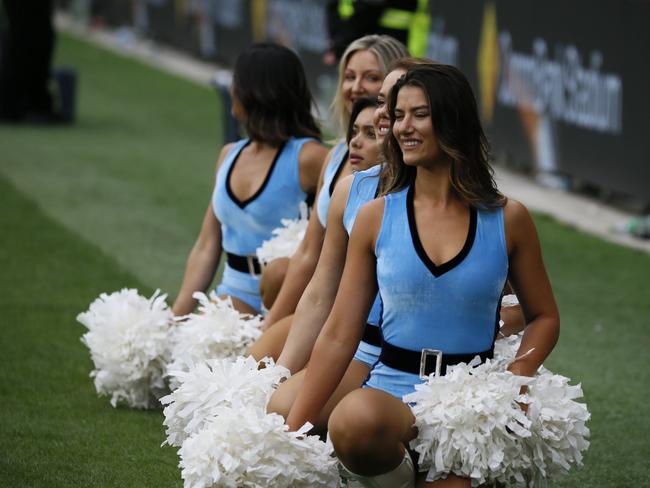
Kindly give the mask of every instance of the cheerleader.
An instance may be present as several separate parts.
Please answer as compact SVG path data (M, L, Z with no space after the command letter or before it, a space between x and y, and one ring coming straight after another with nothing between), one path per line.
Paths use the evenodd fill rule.
M295 54L287 48L271 44L255 44L242 53L236 61L231 91L233 116L242 123L249 137L223 147L217 163L216 184L197 240L189 255L182 284L173 308L174 315L186 315L197 305L191 294L209 286L217 269L223 251L226 255L226 262L221 282L216 291L218 295L231 298L234 306L239 312L257 314L262 310L259 289L261 268L254 251L272 235L272 230L280 226L282 218L295 218L299 212L299 204L316 191L319 174L327 151L319 142L320 131L311 113L312 99L301 62Z
M335 185L346 176L351 174L355 166L348 156L349 152L346 142L341 142L332 148L319 181L319 192L304 238L291 260L283 259L274 260L265 268L261 284L261 291L265 306L270 309L262 326L265 329L286 317L266 340L266 344L272 348L258 351L262 354L277 357L283 345L291 323L290 315L294 312L297 304L314 271L323 243L328 216L328 209ZM389 36L368 35L355 41L346 49L339 65L339 80L335 97L332 105L335 119L343 135L347 130L353 102L363 96L376 96L391 63L407 54L406 48L400 43Z
M258 360L268 353L279 354L278 364L287 368L294 373L290 379L282 384L269 403L267 410L287 416L299 389L303 385L306 364L317 337L331 309L343 270L349 235L357 213L361 206L376 197L382 177L386 178L388 172L386 166L380 177L380 164L366 171L359 172L342 180L334 193L322 255L315 272L300 301L296 313L292 318L292 328L280 355L273 347L274 330L268 331L250 351ZM380 301L377 296L370 311L362 339L351 363L341 383L320 415L315 425L317 431L322 432L326 430L328 417L336 403L349 392L360 386L379 357L381 340L380 323ZM389 123L386 98L393 85L410 68L419 64L433 64L428 59L403 58L393 63L391 70L384 80L377 98L377 105L373 117L375 139L380 150L388 131ZM508 325L504 330L513 333L521 330L520 314L513 313L507 318L502 311L502 317Z
M280 386L269 402L268 410L286 416L304 380L304 370L317 337L331 309L341 279L349 237L357 212L362 205L376 197L380 181L379 175L381 167L377 158L376 166L343 179L337 187L331 201L323 250L316 269L298 305L291 330L277 363L288 368L294 375ZM380 303L377 297L368 316L364 336L343 380L315 423L316 431L325 431L329 414L338 401L349 392L359 387L378 358L381 339L378 325L380 321ZM380 150L387 132L387 115L386 99L390 90L397 80L406 73L407 69L419 63L430 63L430 61L404 58L395 62L383 82L376 100L376 107L371 118L376 155L383 159ZM264 349L267 337L263 337L252 349L253 355L260 355L259 349ZM359 151L355 146L360 135L355 139L349 137L351 155ZM363 128L353 111L350 126L358 125Z
M387 156L391 171L384 196L365 205L358 214L351 237L341 282L332 311L311 355L304 383L286 421L291 429L297 429L307 421L314 422L345 374L362 336L369 311L378 290L382 301L382 351L364 386L351 392L337 404L329 419L329 433L350 486L397 487L414 486L414 472L406 447L416 435L413 412L401 399L426 375L437 370L443 375L448 366L479 356L483 359L490 357L497 336L500 299L508 278L522 304L527 323L517 359L508 368L517 375L532 376L556 344L559 333L559 315L543 262L534 223L523 204L505 198L496 188L487 159L487 143L480 124L475 99L464 75L449 65L413 67L393 88L388 102L392 129L387 142ZM451 475L425 486L441 487L470 487L470 480Z

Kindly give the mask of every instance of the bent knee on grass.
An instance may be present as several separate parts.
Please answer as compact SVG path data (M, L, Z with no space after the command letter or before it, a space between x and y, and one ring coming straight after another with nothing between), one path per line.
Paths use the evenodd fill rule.
M357 455L384 449L390 449L402 443L406 443L414 437L414 418L408 406L385 392L369 388L360 388L353 391L340 401L331 414L328 425L330 436L337 452L346 452Z
M263 270L260 282L260 292L264 306L268 309L270 309L275 301L284 281L289 263L289 258L280 258L272 261L265 266Z
M328 421L332 411L343 398L352 391L360 387L369 372L369 368L363 363L356 361L352 361L339 385L326 404L323 408L320 414L314 423L313 433L323 434L327 431ZM307 369L303 369L282 383L276 392L272 395L267 407L267 411L277 413L286 418L304 382Z
M230 298L232 302L233 308L239 312L245 314L256 315L259 313L255 309L245 302L238 298L231 295L221 295L219 298L223 299Z
M277 361L281 353L290 330L293 316L289 316L280 320L267 329L262 335L249 349L248 354L253 356L258 361L265 357L269 357Z
M278 389L273 393L267 405L267 413L276 413L283 416L286 419L297 396L304 379L304 370L292 376L279 385Z
M344 398L333 411L329 421L329 432L331 441L340 460L352 472L365 476L373 476L389 472L399 465L403 459L405 446L412 437L413 416L408 406L385 392L368 388L355 390Z

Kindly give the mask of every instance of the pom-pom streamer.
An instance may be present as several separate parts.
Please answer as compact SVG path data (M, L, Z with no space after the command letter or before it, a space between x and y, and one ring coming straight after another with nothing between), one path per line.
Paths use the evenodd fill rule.
M331 445L321 441L319 437L306 435L311 426L307 424L296 432L289 432L283 418L276 414L259 415L255 408L242 407L237 409L225 408L209 420L204 428L187 439L179 450L181 473L185 488L200 488L237 487L258 488L275 487L280 488L339 487L339 477Z
M213 290L209 297L199 292L194 293L193 297L199 301L198 312L178 319L185 321L174 329L170 340L172 344L172 362L168 367L168 372L188 371L190 365L197 364L205 360L217 358L234 358L245 355L250 345L262 335L260 327L262 317L239 313L233 306L230 298L220 299ZM176 380L170 373L172 389L176 387Z
M258 369L259 363L251 356L247 358L240 357L234 360L226 359L212 359L199 363L185 371L170 372L180 385L169 395L161 399L161 403L166 406L164 411L168 445L179 446L189 436L199 432L205 425L208 420L227 407L237 409L245 406L256 411L258 415L263 415L269 398L281 380L287 378L290 374L286 368L274 365L271 359L262 360L263 369Z
M590 416L585 404L575 401L583 396L580 385L570 387L568 378L553 374L542 366L535 377L517 376L505 370L517 353L521 337L513 336L496 342L494 359L478 365L478 358L468 364L459 364L448 368L446 376L430 376L427 382L416 386L416 391L404 397L404 401L411 403L419 434L410 446L418 453L420 466L428 469L428 481L443 478L450 472L471 479L472 487L488 483L502 483L508 486L538 487L564 474L573 466L581 466L582 454L589 446L587 422ZM529 410L525 414L519 404L526 404ZM527 394L521 394L523 385L528 388Z
M306 204L301 201L300 210L301 215L299 219L281 219L282 227L272 230L273 237L263 242L261 246L257 249L256 254L261 263L266 264L275 259L286 257L289 258L293 255L304 237L308 223L308 213Z
M164 376L165 365L170 360L169 333L172 314L165 302L166 295L159 295L159 289L148 299L139 295L136 289L122 289L121 291L108 294L103 293L92 303L87 311L78 315L76 319L89 330L80 339L89 349L95 368L91 373L98 394L111 396L110 402L114 407L120 402L136 408L152 408L159 405L157 399L167 392Z

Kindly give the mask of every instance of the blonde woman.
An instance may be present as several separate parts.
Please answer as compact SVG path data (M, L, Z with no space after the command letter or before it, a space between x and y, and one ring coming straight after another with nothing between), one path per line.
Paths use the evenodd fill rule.
M269 310L262 327L270 328L260 344L251 351L256 356L270 355L277 358L282 348L291 324L291 317L316 267L323 243L330 201L337 182L353 172L353 166L349 161L346 141L332 147L320 178L317 200L309 222L305 237L290 262L271 263L263 276L261 290L264 303ZM352 107L355 101L362 97L377 95L390 66L395 60L406 56L406 48L396 40L388 36L369 35L354 41L346 50L339 65L339 82L332 106L334 117L338 124L341 137L347 132ZM269 297L276 298L271 305Z

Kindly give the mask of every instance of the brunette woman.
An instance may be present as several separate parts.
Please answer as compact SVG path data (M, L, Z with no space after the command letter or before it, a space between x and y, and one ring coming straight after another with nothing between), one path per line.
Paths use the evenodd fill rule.
M191 293L205 290L212 281L223 251L227 256L221 283L217 288L218 295L231 297L235 308L245 313L259 313L261 309L259 286L261 268L254 251L272 235L272 230L280 226L282 218L296 218L299 213L299 204L316 191L318 179L327 150L319 143L320 131L311 113L312 99L301 62L290 49L271 44L255 44L242 53L236 61L231 91L233 100L232 113L243 125L249 137L223 147L217 163L216 184L197 240L189 255L180 291L173 307L175 315L183 315L192 311L196 305Z
M413 414L401 398L423 380L418 373L424 357L424 374L433 373L439 361L442 375L448 365L471 360L476 355L489 358L497 335L500 300L508 278L521 302L527 322L518 357L508 368L515 374L533 375L553 348L559 335L559 314L542 260L539 242L532 219L523 205L500 194L495 185L487 158L488 150L471 87L462 73L449 65L413 67L393 88L389 101L391 130L386 157L393 170L386 195L365 205L360 211L351 236L343 275L334 306L312 352L304 383L286 421L293 430L309 421L314 422L341 380L357 348L377 290L382 298L382 352L364 387L352 391L336 406L329 420L329 433L347 478L358 486L389 487L414 486L414 473L406 447L416 434ZM470 487L470 481L452 475L427 485L434 487ZM434 349L442 352L440 359L430 358L423 351Z

